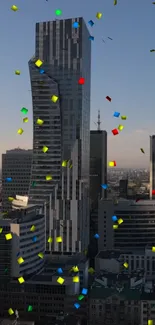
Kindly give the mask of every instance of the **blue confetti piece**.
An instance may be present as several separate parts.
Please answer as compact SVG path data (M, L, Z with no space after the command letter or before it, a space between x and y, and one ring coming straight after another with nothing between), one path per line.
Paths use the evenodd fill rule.
M20 254L20 252L18 252L16 256L18 257Z
M36 242L37 241L37 237L35 235L32 239L33 242Z
M78 309L80 308L80 304L76 303L75 302L74 306L77 310Z
M118 118L120 115L120 113L118 112L114 112L113 116Z
M112 219L114 222L118 220L117 216L112 216Z
M57 270L58 274L62 274L63 272L62 268L58 268Z
M46 72L42 69L39 70L40 74L44 74Z
M11 182L12 180L13 179L9 177L5 179L7 182Z
M91 27L93 27L94 23L91 19L88 23Z
M95 233L94 238L99 239L99 235L97 233L96 235Z
M83 287L81 294L86 295L87 295L88 291L88 289L84 288Z
M107 189L108 187L108 185L107 184L103 184L100 186L104 189Z
M93 36L89 36L89 40L94 41L94 37Z
M73 24L73 28L78 28L79 27L79 23L78 22L74 22Z

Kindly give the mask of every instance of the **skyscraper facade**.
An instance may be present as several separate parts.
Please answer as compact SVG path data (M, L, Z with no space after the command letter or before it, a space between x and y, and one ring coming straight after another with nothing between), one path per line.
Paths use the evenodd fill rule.
M154 199L155 197L155 195L152 194L152 191L155 190L155 135L151 136L150 137L150 199Z
M11 202L9 202L8 197L15 197L16 194L21 195L28 195L30 180L31 173L32 155L32 150L25 150L18 148L15 149L6 151L6 153L2 155L2 207L3 211L7 211L7 210L11 209Z
M29 62L33 104L33 153L32 176L32 183L36 186L31 186L29 193L32 203L37 203L42 204L46 201L48 205L51 193L55 200L54 214L51 214L51 204L50 204L46 226L47 233L55 238L56 237L62 235L63 242L57 244L54 238L55 250L75 252L80 251L88 245L89 221L89 143L90 121L90 81L91 59L91 45L90 36L83 18L75 18L77 19L55 20L57 21L38 23L36 25L36 46L35 55ZM41 68L36 66L36 60L42 60ZM38 118L44 122L41 126L37 124ZM47 153L42 152L43 147L46 147ZM47 176L53 177L51 180L47 180ZM54 103L53 95L56 100Z

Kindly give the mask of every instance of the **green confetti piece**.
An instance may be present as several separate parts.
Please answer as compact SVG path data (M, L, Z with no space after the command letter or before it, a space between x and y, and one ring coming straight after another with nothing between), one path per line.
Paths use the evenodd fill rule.
M28 307L28 312L32 311L33 309L33 308L30 304Z
M81 294L78 296L78 300L80 300L81 301L84 297L85 296Z
M55 12L56 16L60 16L62 13L63 12L59 9L58 8Z
M28 109L24 107L21 109L21 111L25 116L28 112Z

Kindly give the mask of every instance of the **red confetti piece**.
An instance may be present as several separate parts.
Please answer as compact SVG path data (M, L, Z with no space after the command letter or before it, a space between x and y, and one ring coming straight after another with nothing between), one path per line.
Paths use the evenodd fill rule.
M110 98L112 97L106 96L106 99L111 102L112 99Z
M79 77L78 84L83 85L85 83L85 79L81 77L80 79Z
M115 135L119 134L119 133L117 129L113 129L112 131L113 135Z
M114 165L115 167L116 165L116 161L113 161Z
M155 195L155 190L152 190L152 195Z

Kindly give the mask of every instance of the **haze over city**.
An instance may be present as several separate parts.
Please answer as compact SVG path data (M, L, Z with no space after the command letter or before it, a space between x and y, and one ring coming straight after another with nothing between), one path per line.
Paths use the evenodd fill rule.
M15 147L32 148L32 105L30 81L28 67L28 61L34 53L34 43L35 23L39 21L46 21L55 19L55 10L59 7L62 11L61 19L82 16L87 21L91 19L95 20L95 26L89 28L90 32L95 38L92 44L91 102L91 129L96 129L97 111L101 111L101 128L108 131L108 160L116 160L118 167L148 167L149 159L149 135L154 134L154 107L155 97L154 86L155 82L154 53L150 53L150 49L154 48L154 32L155 28L154 11L149 1L118 1L117 6L113 6L113 1L98 1L92 2L80 0L76 2L70 0L66 2L60 0L56 2L48 1L28 0L24 2L16 1L19 11L15 13L9 9L12 4L11 0L2 1L0 15L0 35L2 47L0 52L1 66L1 76L4 76L0 79L1 95L0 103L1 107L1 123L0 134L1 142L0 155L7 150ZM115 110L126 116L129 118L124 122L124 130L114 137L110 131L121 123L119 119L112 117ZM23 106L29 109L29 121L22 136L18 135L17 131L22 125L22 118L20 110ZM103 12L103 16L100 21L95 18L97 11ZM17 76L13 73L17 69L21 70L21 75ZM104 98L108 95L113 99L111 103ZM141 154L140 147L144 148L145 154Z

